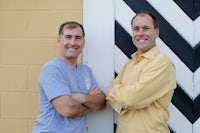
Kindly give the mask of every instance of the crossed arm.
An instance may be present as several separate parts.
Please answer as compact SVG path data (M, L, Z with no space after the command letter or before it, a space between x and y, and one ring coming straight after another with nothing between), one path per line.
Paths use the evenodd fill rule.
M76 93L71 95L73 99L74 99L86 107L90 110L95 111L101 110L105 108L105 96L101 90L95 86L94 86L90 89L89 94Z
M103 92L98 87L94 86L90 89L90 90L88 94L77 93L69 95L66 95L60 96L52 100L52 103L59 114L65 117L77 117L82 115L86 113L90 110L94 111L98 111L104 109L106 106L105 100L105 96Z

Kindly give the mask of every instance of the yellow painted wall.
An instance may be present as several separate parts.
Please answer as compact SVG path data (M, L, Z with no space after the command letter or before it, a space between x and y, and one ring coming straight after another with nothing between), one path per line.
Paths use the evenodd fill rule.
M47 61L58 55L59 51L56 44L56 38L60 24L69 20L74 20L82 23L82 0L0 0L0 133L30 133L39 109L38 99L37 80L41 66ZM78 61L82 61L80 57Z

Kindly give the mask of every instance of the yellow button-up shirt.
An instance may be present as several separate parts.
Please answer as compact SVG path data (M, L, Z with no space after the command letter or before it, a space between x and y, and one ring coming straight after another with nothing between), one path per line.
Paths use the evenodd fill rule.
M113 109L119 113L117 129L117 133L169 133L167 122L169 118L169 113L168 106L171 100L174 90L176 87L176 75L175 68L173 64L169 59L169 58L160 52L158 46L156 46L151 49L145 53L139 56L137 52L132 55L132 59L126 63L116 78L112 82L108 88L106 94L106 99Z

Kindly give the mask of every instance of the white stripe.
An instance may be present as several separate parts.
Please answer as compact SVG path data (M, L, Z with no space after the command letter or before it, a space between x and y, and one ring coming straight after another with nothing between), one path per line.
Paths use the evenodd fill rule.
M189 70L185 64L171 51L163 41L159 38L158 40L157 38L157 44L160 48L160 50L168 56L172 61L175 65L176 66L177 78L177 82L178 82L180 86L191 99L192 99L197 95L194 95L193 88L193 72ZM127 58L122 51L115 48L116 53L115 56L118 56L114 58L116 58L115 61L115 69L118 72L122 65L127 59L124 58ZM123 58L120 60L116 60L116 59L121 58Z
M163 41L159 38L158 40L157 38L158 45L161 49L172 61L175 64L177 73L177 81L182 89L188 94L191 99L194 99L196 95L194 95L193 88L193 72L189 70L187 66L171 51ZM132 32L130 24L132 18L135 14L125 3L120 0L117 0L116 3L116 19L121 26L128 32L131 37L132 33ZM123 64L123 60L122 62L117 62L115 59L115 63L119 64ZM123 53L122 53L117 57L122 57L123 55ZM115 67L117 66L119 65L115 65ZM116 68L115 68L116 70L118 69ZM128 24L127 22L128 20ZM133 15L130 15L131 14ZM120 66L121 68L121 65Z
M200 117L198 120L197 119L193 125L193 133L199 133L200 129Z
M170 102L169 108L170 114L170 118L168 122L169 127L174 131L176 132L174 133L188 133L192 132L192 125L184 115L182 115L182 113L171 103ZM200 120L199 118L199 122L196 122L195 125L195 130L198 131L200 130L200 124L199 126ZM118 118L118 114L115 112L114 111L115 115L114 113L115 122L117 125ZM196 133L198 132L193 132Z
M116 45L115 50L115 70L118 74L119 73L121 69L129 59Z
M174 133L192 133L192 125L182 113L181 113L171 102L169 106L170 114L170 118L168 122L169 125L172 130L176 132Z
M193 88L193 74L179 59L159 38L158 44L160 45L158 45L163 53L165 53L174 63L176 67L177 77L177 81L180 86L191 99L193 99L194 96L193 91L191 88ZM125 63L129 60L127 56L117 47L115 49L115 70L118 74L120 71L120 70ZM185 75L187 75L187 76L183 76ZM183 74L184 72L184 75Z
M176 77L177 81L180 86L187 94L192 99L194 98L193 89L193 72L189 70L187 66L178 58L176 54L175 55L159 37L157 40L157 44L160 48L160 50L168 56L174 64L176 68L176 75L177 73Z
M84 59L83 62L89 66L90 66L100 86L105 92L107 87L113 79L114 77L114 41L114 0L83 0L83 22L86 33L86 47L83 52ZM112 133L113 131L113 120L114 122L113 114L113 110L108 106L104 110L97 112L90 112L87 116L86 129L85 133Z
M114 112L114 123L117 124L118 122L118 113L117 112L113 110Z
M193 33L194 31L194 41L196 44L200 43L200 16L195 20L194 25Z
M166 19L166 20L182 35L184 39L188 41L188 42L193 48L196 44L193 37L194 31L193 21L183 12L183 11L174 1L170 0L146 0ZM179 45L181 45L180 43Z
M115 18L120 25L123 26L126 31L131 34L132 33L131 24L131 20L134 15L135 17L135 13L131 10L129 6L121 0L116 0L116 13Z
M194 95L196 98L199 94L200 96L200 67L195 71L194 76Z

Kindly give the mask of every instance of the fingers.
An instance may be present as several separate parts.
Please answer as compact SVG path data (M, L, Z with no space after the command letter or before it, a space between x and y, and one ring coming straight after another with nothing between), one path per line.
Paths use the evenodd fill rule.
M98 95L102 94L102 93L101 89L95 86L92 86L92 87L89 92L90 95Z

